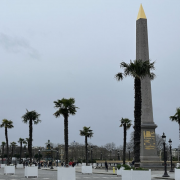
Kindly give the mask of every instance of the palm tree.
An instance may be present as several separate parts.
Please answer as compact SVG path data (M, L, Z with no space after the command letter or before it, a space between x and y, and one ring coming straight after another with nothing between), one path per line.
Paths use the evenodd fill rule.
M14 154L14 150L15 146L17 146L16 142L11 142L10 145L11 143L12 150L11 157L12 155L11 159L12 158Z
M65 148L65 162L68 167L68 119L69 115L75 115L77 111L75 110L79 107L77 107L73 104L75 104L75 100L76 99L72 98L67 99L63 98L60 100L54 101L55 107L55 108L59 108L58 109L54 114L54 115L56 118L60 116L61 114L64 118L64 132Z
M4 152L4 146L7 144L4 142L3 141L1 145L2 147L2 163L3 165Z
M89 138L93 137L93 133L91 129L89 128L91 127L87 127L85 126L84 125L83 130L80 130L80 134L81 136L85 136L85 146L86 160L86 166L88 163L87 158L88 160L87 155L88 157L87 152L87 147L88 143L87 142L87 138Z
M121 125L119 126L124 128L124 138L123 153L123 165L125 165L126 150L126 140L127 130L131 127L132 123L131 125L131 120L130 120L127 118L122 118L121 121Z
M5 134L6 142L7 156L7 164L9 164L9 153L8 138L8 130L6 129L10 129L14 127L13 124L14 123L10 120L4 119L2 120L2 124L0 124L1 129L3 126L5 129Z
M176 112L174 116L171 116L169 117L171 121L174 121L178 123L179 125L179 145L180 143L180 107L178 108L176 108ZM180 146L179 147L180 149Z
M134 79L135 98L134 118L134 161L136 162L140 162L140 148L141 130L141 106L142 102L141 95L141 79L145 78L147 75L152 81L155 77L155 74L149 71L155 69L154 64L156 62L151 63L148 61L136 60L135 59L133 63L131 60L129 64L128 64L124 62L120 63L120 67L124 69L124 73L119 73L115 75L115 76L118 81L123 80L124 77L128 76L132 76Z
M22 144L26 143L27 144L25 140L26 139L21 138L20 137L18 141L20 144L20 165L22 161L21 162L22 152Z
M33 126L33 122L35 125L37 124L42 121L39 119L40 114L38 114L35 110L33 111L28 111L27 109L27 111L22 117L23 120L21 120L25 123L28 123L29 121L29 135L28 148L30 160L30 163L32 163L32 140Z

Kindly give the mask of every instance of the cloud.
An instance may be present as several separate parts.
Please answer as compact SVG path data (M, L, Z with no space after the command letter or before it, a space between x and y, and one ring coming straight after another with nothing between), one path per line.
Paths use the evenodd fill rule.
M14 53L23 53L21 52L28 54L31 58L38 59L39 59L39 54L37 50L33 48L27 40L23 38L15 37L11 37L3 33L0 33L0 46L2 47L9 52Z

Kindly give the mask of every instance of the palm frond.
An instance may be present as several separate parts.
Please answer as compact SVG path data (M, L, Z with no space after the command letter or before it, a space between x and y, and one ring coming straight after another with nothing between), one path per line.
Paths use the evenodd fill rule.
M13 121L5 119L3 119L2 122L2 124L0 124L0 127L4 127L10 129L14 127L13 125Z
M60 116L61 115L68 117L70 115L75 115L77 111L77 109L80 109L73 104L75 104L75 100L74 98L70 98L68 99L62 98L60 101L59 99L56 101L54 101L55 106L54 107L59 109L53 114L56 118Z
M123 80L123 73L117 73L115 76L115 77L118 81Z
M127 118L123 118L119 121L121 122L120 127L124 127L122 126L126 125L126 129L128 129L132 126L131 122L132 121Z
M33 111L28 111L26 108L27 111L22 117L23 120L21 120L25 123L29 123L27 122L32 121L35 123L33 124L37 124L42 121L39 119L40 115L41 114L38 114L35 110Z
M119 75L117 74L116 76L117 80L121 80L121 76L123 75L124 77L128 76L132 76L133 78L137 78L142 79L147 76L149 76L152 81L155 77L155 74L151 72L150 71L150 70L154 70L155 69L154 64L156 62L150 63L149 59L148 61L143 61L139 59L140 60L137 60L131 61L131 59L129 64L124 62L121 63L120 67L124 69L124 73L120 73Z
M87 127L85 126L84 125L83 130L80 130L80 134L81 136L85 136L90 138L94 136L92 135L95 134L91 131L94 131L89 128L91 127Z

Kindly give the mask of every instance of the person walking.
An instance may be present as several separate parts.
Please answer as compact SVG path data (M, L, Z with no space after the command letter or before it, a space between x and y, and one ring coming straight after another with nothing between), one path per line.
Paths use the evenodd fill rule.
M105 162L105 168L107 171L108 173L108 165L106 160Z

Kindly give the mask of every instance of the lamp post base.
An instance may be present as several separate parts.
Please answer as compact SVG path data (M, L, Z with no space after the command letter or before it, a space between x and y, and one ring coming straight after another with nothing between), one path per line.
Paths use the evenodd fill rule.
M169 172L174 172L174 170L170 170Z
M50 169L54 169L52 165Z
M163 173L165 174L161 177L168 177L170 176L166 173Z

